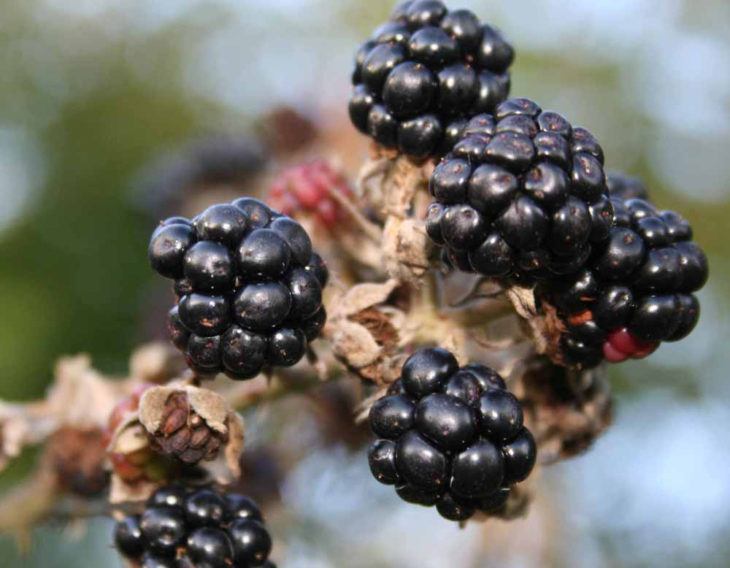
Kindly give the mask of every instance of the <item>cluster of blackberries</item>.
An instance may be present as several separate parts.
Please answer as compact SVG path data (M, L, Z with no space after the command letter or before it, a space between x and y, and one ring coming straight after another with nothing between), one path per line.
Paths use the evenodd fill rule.
M523 98L507 100L499 105L494 116L485 114L474 117L468 124L460 140L435 170L431 179L430 190L436 201L428 210L427 231L436 244L445 245L448 258L459 269L478 272L491 277L505 277L517 274L534 278L545 278L575 272L585 263L593 248L605 240L612 225L612 210L603 169L603 151L595 139L586 129L574 127L558 113L543 110L532 101Z
M461 521L469 518L478 510L486 513L498 511L507 501L511 485L524 480L532 470L536 459L536 446L533 436L523 425L523 412L519 401L507 391L503 379L490 368L477 364L466 365L460 369L454 355L440 348L421 350L410 357L403 366L401 378L392 385L387 395L374 403L369 414L370 427L378 438L370 447L369 460L371 471L378 481L396 487L396 492L405 501L427 506L435 506L444 518Z
M449 11L439 0L418 0L403 3L396 8L389 21L377 29L370 40L366 41L357 52L352 80L355 85L349 106L350 116L355 126L383 146L397 149L408 156L426 158L452 146L458 133L465 127L465 118L491 111L508 96L510 84L508 69L514 58L513 48L497 29L482 22L469 10Z
M178 303L169 313L168 327L173 343L184 352L189 367L201 376L224 372L233 379L246 379L257 375L264 366L290 366L298 362L305 353L307 343L318 337L327 317L322 302L322 290L328 279L328 271L321 257L312 251L311 240L299 223L272 210L261 201L251 198L240 198L229 204L213 205L191 221L181 217L168 218L153 233L149 247L149 257L152 267L163 276L174 279Z
M211 489L190 490L180 486L167 486L158 490L148 501L142 515L130 515L117 523L114 533L115 544L120 553L130 560L140 563L141 568L251 568L257 567L276 568L268 559L273 544L258 507L250 498L235 494L221 494Z
M705 284L708 276L707 258L701 248L692 241L691 225L674 211L661 211L644 199L633 197L626 200L612 196L615 223L605 244L598 248L581 271L569 277L546 284L540 293L545 300L556 307L566 326L562 339L562 352L568 364L592 367L604 359L611 362L620 362L630 358L642 358L653 352L661 341L675 341L686 337L696 325L699 315L699 302L693 294ZM623 177L614 179L612 184L619 189L618 195L646 194L639 182Z

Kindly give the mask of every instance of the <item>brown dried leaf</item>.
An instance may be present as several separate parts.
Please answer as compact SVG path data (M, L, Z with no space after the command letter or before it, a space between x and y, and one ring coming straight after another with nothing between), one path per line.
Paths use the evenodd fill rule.
M244 445L245 436L243 419L236 412L230 412L229 417L228 441L222 452L219 451L216 457L211 461L200 463L205 463L205 468L209 475L219 483L225 485L229 485L241 477L240 460Z
M358 284L349 289L342 299L332 312L333 314L333 319L339 315L347 317L355 314L365 309L385 302L388 298L400 284L397 280L391 279L384 283L366 283Z
M422 223L418 221L391 216L386 222L384 232L382 248L383 252L383 260L386 272L389 277L419 285L421 278L430 265L429 256L431 245Z
M141 346L132 353L129 364L129 373L131 378L140 382L147 382L159 384L165 382L174 377L176 373L182 370L180 363L180 354L169 343L156 342Z
M381 355L382 350L368 329L362 325L348 320L341 320L337 325L333 334L334 351L336 356L340 357L349 365L356 368L361 368L376 362Z
M109 503L115 505L125 503L140 502L145 501L159 488L165 484L165 481L153 481L144 480L138 481L132 484L126 482L116 475L112 475L110 487Z
M554 362L560 365L564 365L560 344L561 336L564 330L564 325L555 308L546 302L541 302L541 310L538 309L534 291L534 288L514 286L505 291L507 296L512 303L518 315L524 319L527 328L527 332L534 342L535 351L540 354L548 355Z
M56 365L54 383L49 391L47 399L47 412L56 417L59 424L83 427L103 427L110 413L125 387L121 382L108 380L91 367L91 358L86 354L73 357L62 357Z

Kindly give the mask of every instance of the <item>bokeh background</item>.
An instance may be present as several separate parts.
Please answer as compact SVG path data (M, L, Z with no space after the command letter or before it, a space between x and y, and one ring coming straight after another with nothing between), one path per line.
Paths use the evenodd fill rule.
M660 206L683 211L711 262L711 280L700 295L704 313L696 332L682 343L662 347L649 361L627 363L611 370L618 408L614 425L586 455L547 469L531 516L508 526L497 522L460 530L428 510L401 504L391 490L372 481L361 452L307 435L307 416L295 416L290 424L275 423L268 410L252 413L249 439L264 443L290 436L305 451L281 487L282 502L270 523L280 545L274 556L284 568L373 567L726 567L730 561L730 348L730 159L730 4L725 0L522 0L515 2L452 1L501 27L517 47L512 94L529 96L588 128L602 141L609 167L643 176ZM158 215L171 213L179 196L165 194L178 176L189 175L183 158L192 141L221 136L244 140L267 129L262 118L284 103L298 109L340 142L328 155L349 162L366 155L366 141L356 136L346 119L350 59L356 45L390 12L390 0L0 0L0 398L25 400L41 396L52 378L53 361L62 354L88 352L102 371L124 373L132 346L161 333L162 322L145 317L163 285L146 266L146 239ZM39 528L25 557L10 538L0 536L0 567L121 567L110 545L110 523L99 520L89 524L51 522ZM26 475L36 455L29 451L0 478L2 491Z

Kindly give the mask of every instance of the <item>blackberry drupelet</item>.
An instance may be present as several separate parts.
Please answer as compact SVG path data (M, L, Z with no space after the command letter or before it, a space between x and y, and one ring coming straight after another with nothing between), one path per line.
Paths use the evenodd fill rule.
M612 225L612 210L603 169L603 151L593 136L583 128L575 127L556 112L544 111L529 99L510 99L497 106L496 115L482 114L470 119L461 138L433 172L429 188L436 201L428 211L426 222L428 234L437 245L445 247L451 264L462 270L470 270L492 277L518 276L530 279L543 279L575 272L581 268L595 247L605 241Z
M471 364L460 368L452 353L439 348L417 351L404 364L400 379L393 384L386 395L374 403L369 414L370 427L377 437L369 449L369 464L374 477L382 483L395 486L397 494L407 502L436 507L445 519L460 521L470 518L477 510L487 513L496 511L506 502L511 486L527 478L536 461L536 443L530 432L523 425L522 407L517 399L507 391L503 379L490 368L477 364Z
M356 55L352 79L354 88L349 104L350 117L354 125L381 145L418 159L444 154L450 148L466 124L465 118L491 111L508 96L510 85L509 68L514 58L513 48L498 30L489 24L482 24L474 14L467 10L449 11L441 1L417 0L402 4L395 9L389 21L376 29L371 39L362 44Z
M644 183L640 179L625 174L621 172L613 171L607 171L606 173L608 190L611 198L617 198L622 201L634 198L638 198L648 200L649 198L648 191Z
M241 198L230 204L213 205L191 221L179 216L164 221L153 233L149 247L150 263L162 276L175 279L176 304L169 313L168 329L172 343L185 354L188 367L201 376L224 372L233 379L253 378L265 367L294 365L303 357L309 343L318 337L327 318L322 302L322 290L328 280L328 271L321 257L313 251L309 236L297 222L272 210L263 202L250 198Z
M565 328L561 338L561 354L568 365L587 368L595 366L603 360L621 362L631 358L643 358L652 353L662 341L676 341L688 336L699 319L700 305L694 293L704 285L708 277L708 261L701 248L692 241L692 227L676 212L659 210L645 199L612 197L615 224L607 241L595 250L585 268L576 275L549 283L538 289L538 296L542 301L555 307Z
M240 495L225 495L209 489L190 490L179 486L168 486L160 489L149 499L142 515L130 515L117 523L114 533L115 546L123 556L143 566L161 566L175 568L203 567L210 568L236 568L275 567L268 559L272 544L270 536L264 525L260 510L252 500Z

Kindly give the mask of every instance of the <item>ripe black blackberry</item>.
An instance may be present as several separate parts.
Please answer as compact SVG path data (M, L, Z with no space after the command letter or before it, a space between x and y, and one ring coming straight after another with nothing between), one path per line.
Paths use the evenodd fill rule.
M537 291L542 301L554 306L565 326L561 339L561 353L568 364L581 367L592 367L604 360L617 363L630 358L643 358L653 352L661 341L676 341L688 336L699 319L700 305L694 293L704 285L708 277L708 261L701 248L692 241L692 227L679 214L672 211L661 211L645 199L612 197L615 224L606 242L597 248L584 269L571 277L546 284Z
M414 158L424 158L448 151L465 125L465 117L491 111L508 96L510 85L509 68L514 58L513 48L498 29L483 23L469 10L448 11L442 2L435 0L417 0L399 5L386 23L376 29L371 39L362 44L355 57L355 67L352 78L354 88L349 105L350 118L355 126L383 146L395 149Z
M498 106L495 115L481 114L470 120L461 138L433 172L429 188L436 201L429 208L426 221L428 234L437 245L445 246L451 264L462 270L471 270L492 277L517 277L542 279L575 272L583 266L594 247L605 241L612 225L612 210L603 169L603 151L593 136L585 129L573 126L556 112L544 111L529 99L509 99Z
M275 568L274 564L268 561L272 543L258 507L250 498L235 494L225 495L210 489L191 490L178 486L167 486L157 491L148 501L142 515L130 515L117 523L114 533L115 546L123 556L143 567L198 568L252 568L256 567Z
M574 127L558 113L543 110L529 99L511 99L500 104L494 116L483 114L471 119L458 142L432 174L431 193L437 199L428 211L427 230L435 244L447 246L449 257L462 259L457 265L495 278L516 275L541 278L573 272L580 268L590 254L592 246L606 239L611 223L612 211L603 170L603 151L593 136L583 128Z
M309 343L318 337L327 318L322 302L322 290L328 279L327 266L313 250L309 236L297 222L272 210L262 202L251 198L241 198L230 204L213 205L193 220L177 217L166 220L154 231L148 248L151 266L163 276L174 279L178 301L169 313L168 328L173 344L185 353L188 366L200 376L224 372L233 379L253 378L266 366L291 366L302 358Z
M534 437L523 425L523 412L519 401L508 391L502 378L490 368L475 363L460 368L452 353L439 348L420 350L410 357L403 366L401 378L392 385L387 395L375 402L369 413L370 427L377 437L369 449L369 464L374 477L382 483L395 486L397 494L407 502L436 507L445 519L461 521L469 518L478 510L486 513L497 512L509 496L511 486L526 479L535 464L536 448Z

